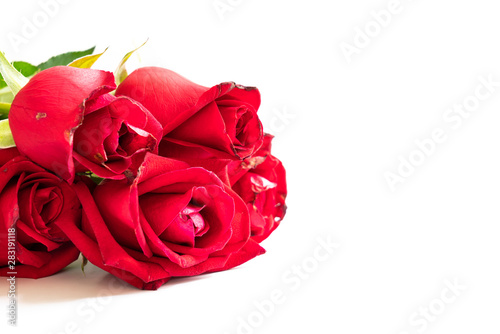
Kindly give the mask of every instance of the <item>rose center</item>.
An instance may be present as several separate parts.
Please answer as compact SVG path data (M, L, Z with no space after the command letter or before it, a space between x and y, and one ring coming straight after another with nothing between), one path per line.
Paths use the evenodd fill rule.
M245 109L240 109L238 112L238 119L235 130L236 138L242 146L244 146L247 140L246 135L246 127L251 119L252 117L251 113L249 112Z
M62 199L62 194L60 188L48 185L44 186L37 182L33 184L28 182L20 191L18 196L20 209L20 219L32 229L51 240L58 240L61 236L61 231L53 223L59 216L62 210L63 204Z
M119 136L117 152L118 153L123 156L131 156L138 150L145 148L152 151L155 145L155 140L149 134L142 130L129 126L124 123L122 123L118 134Z
M166 230L161 235L162 239L173 243L185 245L191 247L195 247L195 238L203 236L209 229L209 225L202 216L201 212L204 206L198 206L190 203L177 215Z

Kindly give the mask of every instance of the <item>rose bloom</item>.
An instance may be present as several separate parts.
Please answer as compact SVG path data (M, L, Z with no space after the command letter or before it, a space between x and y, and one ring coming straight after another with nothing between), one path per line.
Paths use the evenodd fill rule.
M156 152L162 135L161 125L143 106L127 97L115 97L109 93L116 88L113 74L105 71L59 66L42 71L34 76L16 95L9 112L9 122L18 150L36 163L54 172L69 182L73 181L76 172L90 171L104 178L121 179L127 177L133 177L146 152Z
M163 127L162 155L178 159L184 159L184 157L238 159L243 159L250 156L259 149L262 144L263 132L262 125L257 114L260 103L260 93L256 88L237 85L231 82L222 83L211 88L200 86L169 70L155 67L145 67L137 70L130 74L119 86L116 92L116 96L127 96L139 102L144 106L156 117Z
M16 148L0 150L0 276L10 276L8 272L17 272L16 277L37 278L48 276L56 273L78 258L79 252L60 229L60 225L71 224L75 226L80 226L81 220L81 205L72 187L63 180L30 161L25 157L19 155ZM14 228L16 232L15 242L9 244L9 233ZM9 253L10 248L15 248L14 253ZM11 270L10 265L16 267Z
M184 161L192 167L202 167L214 173L237 193L247 205L250 214L252 239L260 243L268 237L279 225L285 216L287 207L285 202L287 194L286 171L280 160L271 154L271 144L273 136L269 134L265 134L262 147L254 155L243 160L217 159L201 159L185 155ZM182 151L176 154L181 155Z
M280 160L275 157L271 154L271 143L274 136L266 134L264 138L264 143L260 150L253 156L241 162L235 161L231 162L227 169L229 181L233 189L243 200L247 205L250 213L252 230L252 238L259 243L265 239L277 228L284 217L286 212L286 199L287 193L286 172Z
M82 229L75 224L67 224L63 230L90 262L140 289L156 289L173 277L198 275L204 273L225 270L241 264L264 252L263 248L250 238L250 221L247 207L240 197L212 173L201 167L191 167L186 163L148 153L135 179L131 184L128 180L106 180L96 188L92 196L88 189L80 183L74 184L84 210Z

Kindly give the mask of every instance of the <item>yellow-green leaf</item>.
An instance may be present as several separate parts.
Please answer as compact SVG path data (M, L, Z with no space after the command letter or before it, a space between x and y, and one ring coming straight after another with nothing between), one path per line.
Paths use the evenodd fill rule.
M106 52L108 48L106 48L102 53L93 55L88 55L77 59L68 65L69 66L79 68L91 68L96 61Z
M123 82L128 75L126 68L126 63L131 56L135 52L143 46L149 41L147 39L142 45L126 54L121 61L114 73L116 82L117 86L118 85Z
M2 74L3 78L14 95L15 95L27 84L29 80L20 73L5 57L4 53L0 51L0 73Z
M95 47L90 48L90 49L82 51L69 52L55 56L51 58L45 62L37 66L40 70L44 70L52 67L59 66L66 66L76 59L80 58L84 56L92 54L94 51Z
M14 147L16 146L11 132L8 119L6 119L0 121L0 149L11 148L9 147Z

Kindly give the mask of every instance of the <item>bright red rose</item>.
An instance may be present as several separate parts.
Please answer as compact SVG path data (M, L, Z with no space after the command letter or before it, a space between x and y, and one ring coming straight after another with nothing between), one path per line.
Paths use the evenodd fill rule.
M126 97L116 98L108 93L116 88L113 74L105 71L58 66L37 73L16 96L10 109L9 120L14 140L20 152L42 166L55 172L69 182L73 182L75 173L89 170L103 178L121 179L136 172L146 151L157 152L157 147L162 134L161 125L142 105Z
M251 223L252 238L259 243L265 239L278 227L286 212L286 206L285 201L287 193L286 172L280 160L271 155L271 143L273 136L266 134L262 148L252 157L247 159L241 163L236 161L232 162L228 167L228 171L230 182L234 191L239 195L247 205L250 213Z
M144 105L158 120L163 126L164 139L162 143L162 155L167 157L182 158L178 153L192 157L205 158L214 157L218 158L243 159L251 155L258 150L262 143L263 132L261 123L257 115L257 111L260 105L260 94L256 88L237 85L231 82L223 83L210 88L198 85L167 69L152 67L145 67L132 72L117 89L116 94L130 97Z
M185 163L148 153L134 181L130 183L125 180L107 180L98 186L92 196L86 187L76 183L75 187L84 209L82 230L74 224L67 225L62 229L90 262L141 289L156 289L173 277L198 275L204 273L225 270L243 263L265 251L250 237L250 221L246 203L214 174L200 167L191 168Z
M71 186L55 175L49 172L22 156L21 157L15 148L0 151L0 276L12 276L7 273L14 271L17 277L36 278L48 276L56 273L77 259L79 255L79 251L62 232L58 225L72 224L74 226L80 226L81 220L81 205ZM9 232L15 231L15 241L12 245L15 249L15 266L14 270L9 269L14 254L8 253L9 247Z

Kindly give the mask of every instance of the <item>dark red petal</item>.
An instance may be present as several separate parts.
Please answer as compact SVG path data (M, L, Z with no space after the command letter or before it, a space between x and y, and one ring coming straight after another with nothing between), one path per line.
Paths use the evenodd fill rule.
M0 167L15 157L20 155L20 154L16 147L12 147L14 148L2 149L0 149Z
M152 256L152 252L147 243L139 218L139 205L137 192L137 188L135 184L130 185L126 179L121 181L111 181L105 182L97 187L93 194L95 202L103 218L107 225L107 229L118 243L132 249L142 250L148 257Z
M73 186L82 204L87 228L91 229L96 239L95 241L87 235L74 224L59 224L59 226L88 260L95 265L111 273L121 279L141 289L156 289L169 280L170 275L159 265L147 261L141 261L141 259L131 255L122 246L118 244L109 231L87 187L79 182Z
M140 206L144 214L146 219L156 235L160 235L168 228L171 223L189 203L193 194L189 191L183 194L162 194L150 193L140 196L139 201Z
M239 251L234 253L230 254L228 260L222 268L213 269L208 272L215 272L228 270L235 267L240 265L252 259L257 256L265 253L265 249L261 247L258 243L250 239Z
M237 252L246 244L250 237L251 233L251 227L249 213L246 205L240 197L232 190L226 186L224 191L231 196L234 200L235 210L234 217L231 223L232 236L225 247L220 251L213 253L214 256L228 255L232 253Z
M139 102L154 115L163 127L164 134L169 132L187 119L212 99L216 92L192 82L174 72L166 69L155 67L143 67L132 72L119 86L116 92L116 96L127 96Z
M173 251L166 243L159 239L159 238L154 232L144 216L141 209L141 222L149 245L154 253L155 257L148 259L152 261L157 257L169 259L172 263L177 265L183 268L191 267L200 263L204 261L208 258L209 254L185 254L181 255Z
M217 105L215 102L212 102L197 112L196 115L187 120L168 134L167 137L180 142L185 142L207 147L225 152L232 152L231 140L226 131L226 127L224 121Z
M57 273L77 259L80 253L78 249L69 243L67 243L56 250L48 254L47 261L43 263L40 267L36 267L19 263L16 267L16 277L21 278L35 278L35 279L49 276ZM0 276L12 276L8 274L11 270L7 267L2 267L0 270Z

